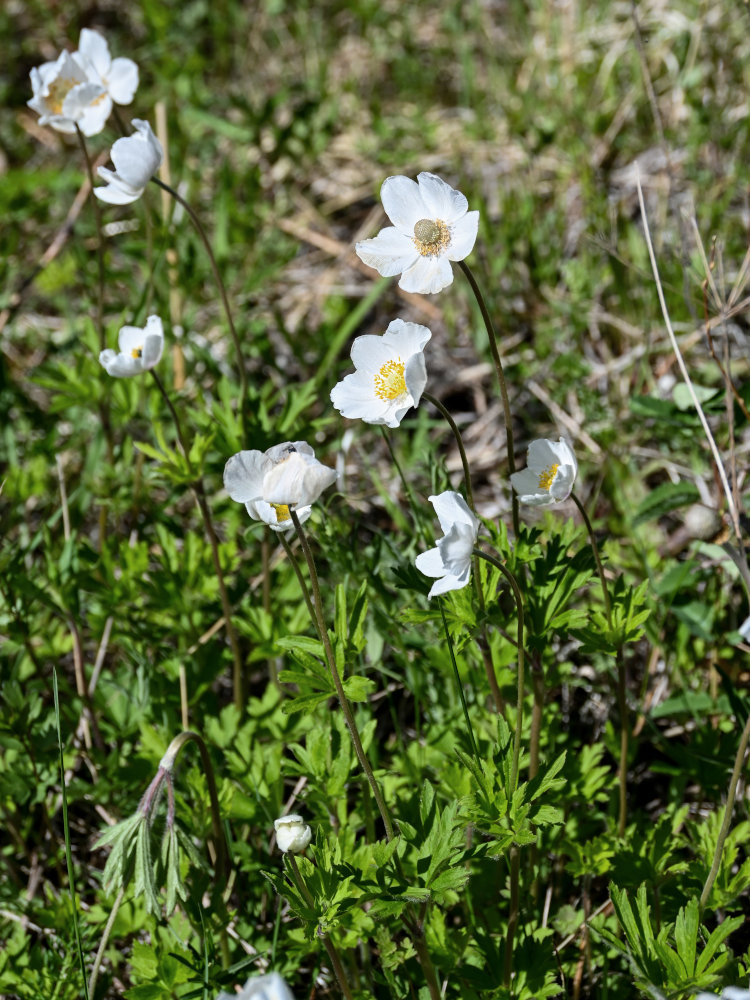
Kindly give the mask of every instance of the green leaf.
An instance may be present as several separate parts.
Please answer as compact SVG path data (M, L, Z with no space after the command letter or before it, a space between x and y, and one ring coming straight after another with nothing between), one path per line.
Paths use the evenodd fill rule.
M655 488L646 496L637 509L632 522L633 527L637 527L648 521L656 519L673 510L696 502L700 497L697 487L690 481L675 483L665 483Z

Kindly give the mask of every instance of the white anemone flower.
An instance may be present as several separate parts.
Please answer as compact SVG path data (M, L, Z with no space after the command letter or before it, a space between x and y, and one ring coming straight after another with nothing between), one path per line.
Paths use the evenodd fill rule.
M352 346L351 354L356 370L336 385L330 394L333 405L343 416L354 419L360 418L367 423L398 427L407 410L418 405L427 380L424 352L424 347L431 337L431 332L427 327L397 319L391 322L383 336L366 335L356 338Z
M244 503L251 518L265 522L275 531L286 531L295 528L290 513L293 509L301 523L310 516L311 506L324 490L337 479L336 471L322 464L315 458L313 449L304 441L280 443L264 452L257 450L240 451L227 461L224 471L224 487L233 500Z
M138 66L131 59L120 57L112 59L106 39L96 31L84 28L81 32L79 40L79 48L73 55L86 74L89 81L100 85L107 94L102 99L102 105L106 110L105 121L111 112L113 102L120 105L126 105L132 102L139 80Z
M265 974L253 976L248 979L243 989L238 993L234 992L230 994L222 991L215 1000L294 1000L293 994L281 976L277 971Z
M461 495L453 491L446 491L438 495L429 497L437 514L444 537L437 540L437 546L417 556L416 567L423 574L436 580L429 593L430 598L449 591L463 588L469 582L473 551L479 528L479 522Z
M26 104L40 115L39 124L50 126L60 132L74 133L77 125L85 136L97 135L103 128L109 113L106 89L99 83L89 80L87 73L68 51L63 51L56 61L48 62L32 69L30 73L33 96Z
M718 999L719 1000L750 1000L750 990L732 986L724 988ZM717 1000L717 996L713 994L702 992L695 996L695 1000Z
M569 444L561 437L558 442L548 439L539 439L532 442L528 448L527 469L511 474L511 483L521 502L537 506L546 506L567 500L572 491L578 470L577 461Z
M277 844L280 850L285 853L289 852L297 853L305 849L311 841L312 835L311 828L305 824L303 818L298 814L290 814L274 820L274 827L276 832Z
M356 243L356 252L365 264L374 268L383 276L401 275L399 287L408 292L435 293L451 284L454 279L450 261L462 261L472 250L477 236L479 211L469 212L467 198L434 174L421 172L416 182L405 176L389 176L381 187L381 197L385 211L393 225L382 230L375 238Z
M94 193L100 200L112 204L130 204L140 197L149 181L161 164L163 156L163 149L158 139L154 134L148 122L140 119L133 119L132 124L136 131L131 135L119 139L112 145L111 158L115 168L114 172L102 166L98 168L98 175L107 182L106 186L94 188Z
M110 375L116 377L129 377L151 369L157 364L161 357L163 349L164 337L162 321L157 315L150 315L144 328L126 326L120 329L118 339L119 353L110 348L100 352L99 361Z

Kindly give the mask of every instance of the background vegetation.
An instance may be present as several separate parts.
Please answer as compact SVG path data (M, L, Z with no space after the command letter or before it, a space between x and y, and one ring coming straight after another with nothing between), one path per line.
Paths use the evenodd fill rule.
M736 631L748 613L718 477L665 334L644 240L635 184L639 174L671 316L694 381L699 385L741 507L748 461L748 337L742 264L748 241L750 14L744 2L395 2L314 3L144 0L134 5L8 0L0 11L6 57L0 80L0 334L0 593L2 878L0 882L0 993L21 998L82 996L72 914L76 911L89 970L116 893L101 883L109 848L94 846L102 830L133 814L181 720L180 669L184 668L190 724L208 743L233 860L229 892L217 893L204 843L211 833L206 778L192 749L179 758L176 815L199 855L181 864L186 897L169 917L129 889L116 917L96 996L211 997L267 965L283 974L299 998L337 991L315 926L329 930L361 996L424 996L424 978L396 906L365 897L378 827L340 716L326 701L290 713L290 698L315 693L311 681L279 682L278 670L312 671L311 656L288 637L313 633L284 552L222 492L223 464L234 451L305 438L341 475L342 491L321 501L310 527L333 625L335 586L351 620L348 668L369 682L357 713L409 849L428 947L449 997L689 997L699 988L747 982L750 817L741 794L710 902L696 910L715 849L731 770L746 717L747 646ZM515 554L497 525L510 524L505 435L481 318L461 277L441 296L410 296L359 263L352 247L384 224L377 191L386 175L432 170L462 190L482 216L473 261L501 335L518 443L565 434L581 462L578 488L604 544L608 571L650 614L627 645L628 827L617 833L618 716L613 656L582 639L604 607L589 559L569 596L572 615L549 629L538 653L547 693L540 755L547 765L568 754L542 795L549 814L531 813L522 861L523 892L510 993L500 985L509 908L507 854L469 850L501 835L476 804L477 786L453 749L469 750L439 614L412 562L433 532L427 496L461 482L454 441L429 407L421 406L391 439L424 514L418 526L378 429L342 420L327 400L356 334L381 333L395 315L430 326L429 389L449 407L465 434L478 506L499 546L535 578L541 606L586 534L572 505L531 521L542 531ZM96 231L78 147L27 110L29 68L76 46L82 26L105 32L113 54L136 59L142 76L131 114L153 121L156 101L166 106L171 177L207 225L232 302L250 376L250 430L242 441L236 421L234 359L207 259L184 214L167 215L155 186L135 206L106 213L105 321L110 345L120 326L159 312L169 329L162 373L192 435L202 435L204 472L246 663L247 709L232 705L231 661L209 546L190 492L136 445L175 441L168 414L150 379L111 380L98 364ZM270 842L273 820L291 803L316 829L320 909L300 920L277 893L282 865ZM482 756L501 768L503 733L491 709L468 591L448 604L462 678ZM514 609L504 595L487 616L508 724L515 723ZM56 667L76 903L70 901L52 678ZM89 143L105 163L116 128ZM740 400L730 392L706 337L706 326ZM706 292L701 242L716 284ZM369 611L356 621L360 587Z

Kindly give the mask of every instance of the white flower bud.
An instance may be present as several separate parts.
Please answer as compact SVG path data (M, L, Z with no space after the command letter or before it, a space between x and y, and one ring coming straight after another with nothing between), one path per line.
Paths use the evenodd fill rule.
M284 853L288 852L297 853L305 849L310 842L312 837L311 828L305 824L301 816L296 813L280 817L274 821L278 847Z

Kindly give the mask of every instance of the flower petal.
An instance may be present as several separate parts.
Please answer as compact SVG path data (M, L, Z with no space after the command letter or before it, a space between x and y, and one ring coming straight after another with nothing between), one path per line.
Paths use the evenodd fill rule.
M390 323L383 336L381 341L397 346L401 357L410 356L422 351L427 343L431 338L431 331L425 326L399 319L395 319Z
M422 219L436 218L430 212L422 196L420 186L410 178L403 176L390 176L384 181L381 190L381 199L384 208L390 220L397 229L408 237L413 238L415 224Z
M388 403L376 397L373 390L372 377L358 372L347 376L332 389L330 395L333 406L345 417L349 419L362 419L366 422L377 424L382 422L389 409Z
M414 355L407 361L404 372L404 378L411 400L408 408L411 406L417 407L427 383L427 377L425 360L423 352Z
M400 273L411 266L419 259L419 255L412 239L400 232L395 227L386 227L374 238L356 243L355 247L356 253L365 264L377 270L381 275L390 277Z
M478 229L479 211L473 211L468 213L451 227L451 241L446 251L446 255L449 260L456 261L462 260L470 254L473 249L476 240Z
M80 34L78 52L85 60L89 62L99 77L107 77L111 64L111 59L107 41L102 35L95 31L83 27Z
M111 68L106 75L108 91L112 99L119 105L126 105L131 103L139 82L139 73L137 64L128 58L118 57L112 61Z
M461 589L466 586L471 576L459 577L447 572L444 577L434 583L429 592L428 599L454 590Z
M352 345L351 352L351 358L357 370L366 373L371 376L380 370L382 366L399 356L399 352L395 349L393 344L386 341L384 336L368 335L363 335L356 338Z
M143 369L142 363L140 358L136 358L122 353L118 353L111 349L108 349L101 352L99 358L100 362L109 374L114 377L128 377L141 373Z
M437 257L419 256L417 260L411 267L404 271L399 282L399 287L405 291L426 294L436 293L451 284L453 280L452 270L449 260L444 256Z
M112 146L111 157L119 177L133 188L142 190L158 168L162 159L162 150L148 123L140 120L134 120L132 124L138 129L134 134L117 140Z
M98 167L98 175L107 182L107 186L94 188L94 193L101 201L112 204L129 204L137 200L143 194L143 189L135 189L125 182L110 170L104 167Z
M415 562L416 567L420 572L429 577L435 578L444 576L446 572L439 549L436 547L417 555Z
M538 439L531 442L528 448L527 457L527 466L536 473L540 473L552 466L556 464L560 464L560 457L558 449L555 442L548 439Z
M470 572L473 546L476 536L476 528L467 524L458 522L454 522L444 537L438 541L437 545L444 565L449 573L459 577Z
M296 451L291 453L282 461L275 465L266 473L263 483L263 499L270 503L283 504L292 507L312 504L326 488L334 483L337 477L336 471L307 456Z
M444 535L448 534L453 524L458 523L465 524L471 527L476 535L480 524L462 496L457 492L448 490L438 495L428 497L434 508Z
M428 172L421 172L418 176L419 190L427 210L426 218L439 219L451 225L464 216L468 210L468 201L462 193L453 188L438 176Z
M262 497L263 481L264 475L271 465L271 461L263 452L256 450L246 450L233 455L226 463L223 476L224 488L233 500L244 503L257 500Z

